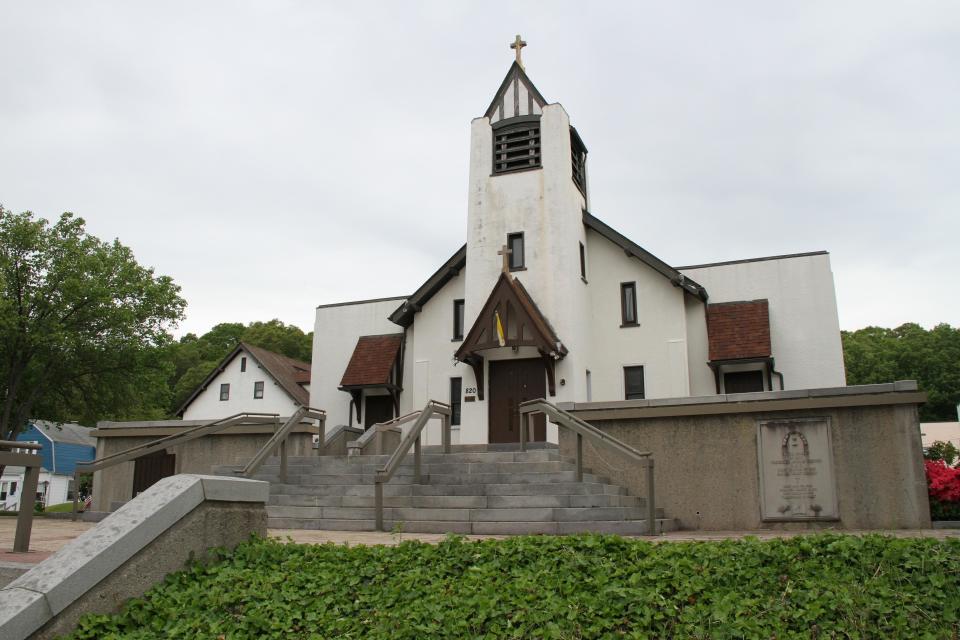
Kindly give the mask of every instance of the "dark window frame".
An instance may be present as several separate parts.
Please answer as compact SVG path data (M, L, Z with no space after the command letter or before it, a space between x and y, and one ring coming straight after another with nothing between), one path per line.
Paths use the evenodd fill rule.
M624 396L626 400L645 399L645 365L631 365L623 367L624 391ZM638 370L640 373L640 381L639 392L635 388L631 391L629 372Z
M265 386L264 381L255 381L254 386L254 396L253 394L254 399L263 399L264 395L264 388Z
M247 358L242 356L241 360L241 364L240 368L241 372L246 372L247 366Z
M571 146L571 161L572 179L575 185L583 196L587 198L586 164L587 152L586 148L575 129L571 126L570 130Z
M580 269L580 275L582 279L586 282L586 276L585 253L585 246L583 242L579 242L579 247Z
M768 390L768 382L764 369L749 369L737 371L725 371L722 373L723 383L723 392L727 394L763 392ZM732 377L730 381L736 385L737 383L742 384L749 378L754 378L754 380L759 376L760 388L751 388L743 390L730 390L728 387L728 377Z
M524 232L515 232L507 234L507 246L510 251L508 264L510 271L518 271L526 269L525 262L525 237ZM520 254L518 259L517 253L514 249L514 240L519 240Z
M459 426L462 422L462 377L450 377L450 403L451 409L450 426Z
M542 168L540 115L521 116L501 121L493 125L492 164L492 174L496 175Z
M621 327L639 326L637 308L637 292L636 281L631 282L622 282L620 286L621 314ZM627 295L628 290L632 292L631 300L631 304L628 304ZM632 318L628 318L628 311L632 314Z
M229 401L230 387L230 383L222 383L220 386L220 393L219 397L220 401Z
M453 341L461 341L464 339L465 319L465 299L455 299L453 302Z

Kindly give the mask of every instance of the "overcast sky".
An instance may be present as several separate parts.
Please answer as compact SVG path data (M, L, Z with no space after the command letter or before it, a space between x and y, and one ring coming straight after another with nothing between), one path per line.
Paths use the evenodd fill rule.
M91 233L132 246L139 261L175 279L189 305L179 332L204 332L217 322L279 319L311 331L316 304L410 294L465 241L470 120L483 113L514 57L508 46L517 32L530 44L523 52L528 74L549 102L562 102L589 149L592 213L671 264L682 265L824 249L831 252L842 329L907 322L960 324L958 245L960 234L960 2L941 2L709 2L153 2L3 2L0 6L0 203L14 211L30 210L51 219L68 210L84 217Z

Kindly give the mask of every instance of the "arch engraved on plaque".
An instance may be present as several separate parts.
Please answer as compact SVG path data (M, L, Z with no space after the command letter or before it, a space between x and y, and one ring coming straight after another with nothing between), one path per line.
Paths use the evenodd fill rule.
M833 466L829 418L798 419L758 421L758 461L760 484L761 518L766 521L835 520L839 518Z

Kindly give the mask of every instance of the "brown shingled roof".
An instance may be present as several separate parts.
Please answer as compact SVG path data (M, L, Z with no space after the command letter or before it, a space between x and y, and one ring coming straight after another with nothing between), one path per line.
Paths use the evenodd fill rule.
M711 362L749 358L762 358L771 356L771 344L768 302L765 298L751 301L742 301L706 305L706 316L709 341L709 358Z
M359 338L340 384L340 388L382 385L386 385L392 383L390 377L393 366L396 361L403 338L403 334L389 334L363 336Z

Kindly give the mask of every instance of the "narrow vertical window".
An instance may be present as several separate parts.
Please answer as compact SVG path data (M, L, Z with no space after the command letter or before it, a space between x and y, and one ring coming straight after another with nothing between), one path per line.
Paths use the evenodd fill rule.
M220 384L220 401L228 401L229 399L230 386L228 383Z
M264 381L256 381L254 385L254 399L262 399L264 394Z
M524 233L508 233L507 244L510 251L509 262L510 270L524 269L525 265L524 244Z
M242 356L241 361L241 366L240 368L241 372L245 372L247 367L247 358Z
M621 283L621 300L622 326L631 326L637 324L636 286L635 282Z
M450 379L450 384L451 426L457 426L461 424L461 416L462 378L458 377L454 377Z
M590 370L586 370L586 398L587 402L592 402L592 375Z
M464 299L459 299L453 301L453 340L462 340L464 336Z
M586 281L585 255L585 247L582 241L579 245L580 272L581 278Z
M624 368L624 378L625 400L645 399L644 366L629 366Z

